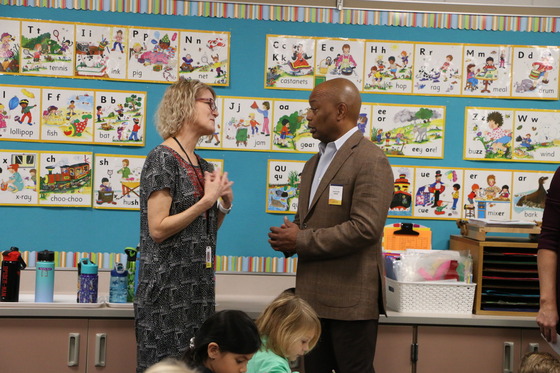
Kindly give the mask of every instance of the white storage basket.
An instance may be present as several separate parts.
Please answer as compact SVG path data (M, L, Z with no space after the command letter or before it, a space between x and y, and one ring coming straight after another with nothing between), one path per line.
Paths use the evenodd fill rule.
M386 283L386 287L387 303L388 309L401 312L436 313L467 314L472 313L476 284L472 283L452 282L448 283L418 282L399 282L385 277Z

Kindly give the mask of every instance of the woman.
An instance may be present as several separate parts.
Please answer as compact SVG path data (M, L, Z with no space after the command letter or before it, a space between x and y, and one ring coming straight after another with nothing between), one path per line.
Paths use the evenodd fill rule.
M214 313L215 303L213 260L215 253L217 230L232 206L233 194L227 174L214 171L212 166L193 152L199 138L213 133L218 112L215 103L215 93L212 88L196 80L180 79L167 89L159 106L156 118L156 128L165 141L147 155L141 177L141 209L140 274L135 303L138 372L142 372L151 365L168 356L180 356L189 345L189 341L207 318Z
M558 276L557 272L559 259L558 252L560 249L560 226L559 222L560 214L560 168L558 168L555 173L551 181L547 194L540 236L539 234L537 261L538 267L540 294L540 307L536 320L540 328L541 333L547 341L556 343L559 317L558 312L559 291Z

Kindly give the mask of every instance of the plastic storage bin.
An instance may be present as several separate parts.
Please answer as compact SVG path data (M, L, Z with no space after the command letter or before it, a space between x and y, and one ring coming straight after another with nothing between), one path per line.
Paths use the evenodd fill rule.
M476 284L472 283L454 282L445 283L439 282L399 282L385 277L386 283L386 287L387 303L388 309L400 312L435 313L468 314L472 313Z

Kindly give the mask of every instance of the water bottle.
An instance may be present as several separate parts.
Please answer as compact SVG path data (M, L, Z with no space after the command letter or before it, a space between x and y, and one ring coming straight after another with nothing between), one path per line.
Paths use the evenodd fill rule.
M21 270L25 269L26 265L17 247L12 247L8 250L2 252L0 295L0 301L5 302L19 302L20 273Z
M128 273L127 282L127 302L133 302L135 293L136 267L137 255L138 251L137 248L128 247L124 250L127 256L127 263L126 268Z
M111 303L127 303L128 273L123 264L119 262L116 262L113 270L111 270L110 284L109 301Z
M79 295L79 299L78 303L97 303L98 291L98 268L97 264L93 263L89 258L82 258L80 261L80 276L79 280L80 284Z
M54 290L54 275L55 270L54 255L53 251L44 250L37 253L36 270L35 295L35 302L53 302Z

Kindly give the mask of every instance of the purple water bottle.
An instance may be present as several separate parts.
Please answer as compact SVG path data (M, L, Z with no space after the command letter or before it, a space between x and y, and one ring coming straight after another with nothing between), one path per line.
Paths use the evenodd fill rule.
M93 263L89 258L82 258L80 261L81 272L79 280L80 284L78 303L97 303L98 291L98 268L97 264Z

